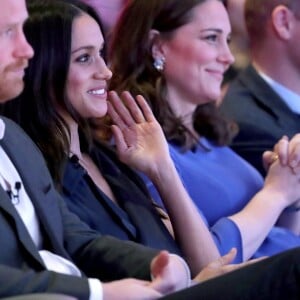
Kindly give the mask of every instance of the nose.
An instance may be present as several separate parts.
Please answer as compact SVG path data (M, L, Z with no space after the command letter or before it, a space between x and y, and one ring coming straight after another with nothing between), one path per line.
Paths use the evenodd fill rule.
M112 75L112 73L110 69L108 67L103 59L104 58L99 57L99 61L97 65L96 63L96 69L94 75L95 78L98 79L103 79L107 81L111 79Z
M34 54L34 50L33 49L26 39L26 38L23 32L20 32L16 40L14 52L14 56L18 58L28 59L32 58Z
M219 58L221 61L229 66L234 63L235 59L233 55L227 42L226 42L224 46L221 51Z

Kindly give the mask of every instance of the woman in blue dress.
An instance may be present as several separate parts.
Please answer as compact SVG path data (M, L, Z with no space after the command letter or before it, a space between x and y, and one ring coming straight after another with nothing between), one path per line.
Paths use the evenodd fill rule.
M221 95L221 85L224 73L234 61L228 46L231 30L226 10L222 2L217 0L189 1L182 6L182 1L131 1L121 15L112 36L112 43L109 60L114 75L111 82L111 88L121 91L129 90L134 94L141 94L147 99L168 140L170 154L185 186L206 222L221 253L225 253L234 246L239 251L235 261L242 261L250 258L274 254L300 245L299 231L300 213L296 184L292 194L287 188L294 184L285 179L289 170L284 170L276 173L271 167L265 181L257 171L227 146L236 132L235 125L222 119L216 106ZM154 198L161 202L151 181L145 178ZM284 137L278 144L287 148L288 140ZM192 13L187 8L193 7Z

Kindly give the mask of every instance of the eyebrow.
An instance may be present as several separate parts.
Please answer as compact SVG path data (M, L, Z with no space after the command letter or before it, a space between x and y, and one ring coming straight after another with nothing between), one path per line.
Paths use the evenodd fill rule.
M73 54L82 50L91 50L95 49L95 46L91 46L91 45L89 46L82 46L78 48L75 48L77 49L71 51L71 54ZM99 49L103 49L104 47L104 43L101 48Z
M201 32L211 31L219 33L223 33L223 30L214 28L209 28L201 30Z

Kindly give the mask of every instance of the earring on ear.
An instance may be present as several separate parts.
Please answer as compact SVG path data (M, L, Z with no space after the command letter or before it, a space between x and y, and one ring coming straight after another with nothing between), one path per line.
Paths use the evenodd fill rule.
M164 68L165 62L165 57L157 57L159 58L154 58L154 60L153 65L156 70L160 72L162 72Z

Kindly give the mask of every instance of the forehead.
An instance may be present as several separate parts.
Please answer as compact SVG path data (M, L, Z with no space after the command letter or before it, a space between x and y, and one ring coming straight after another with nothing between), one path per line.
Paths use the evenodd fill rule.
M195 7L192 12L192 16L190 24L196 25L200 27L200 29L207 29L211 28L214 29L221 28L225 32L230 32L231 28L229 18L226 9L221 1L215 0L207 0L202 3L196 6Z
M0 28L2 28L10 24L16 24L23 23L26 19L28 15L26 7L25 0L0 0Z
M72 31L72 45L77 46L82 46L86 44L90 45L99 44L103 44L104 40L103 35L100 28L98 24L93 18L86 14L83 14L79 16L74 20Z

